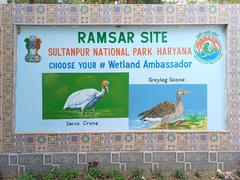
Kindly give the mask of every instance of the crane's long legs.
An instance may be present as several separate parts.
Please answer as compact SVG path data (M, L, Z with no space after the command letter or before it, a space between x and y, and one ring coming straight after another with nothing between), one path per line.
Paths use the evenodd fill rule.
M93 112L95 118L96 116L96 112L94 107L93 106Z
M81 113L81 117L83 117L84 112L82 108Z

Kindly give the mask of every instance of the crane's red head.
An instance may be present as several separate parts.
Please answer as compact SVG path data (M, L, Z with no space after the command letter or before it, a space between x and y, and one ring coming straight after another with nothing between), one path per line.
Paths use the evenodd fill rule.
M103 80L105 81L102 81L102 89L106 89L107 91L108 93L109 91L108 86L109 88L109 82L107 80Z

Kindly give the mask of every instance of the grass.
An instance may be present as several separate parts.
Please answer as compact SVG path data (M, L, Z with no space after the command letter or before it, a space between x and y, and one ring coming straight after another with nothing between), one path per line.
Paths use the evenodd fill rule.
M78 175L77 171L73 169L69 169L62 171L59 169L54 167L50 169L49 170L46 174L41 174L37 172L33 171L30 171L26 173L21 176L18 177L17 180L51 180L58 179L71 180L75 179Z
M184 171L180 170L175 170L172 175L174 178L181 180L188 180L188 176L186 175Z
M90 176L96 179L96 178L100 178L104 176L104 172L101 168L95 167L91 167L88 171L87 177L88 176Z
M76 109L72 110L68 109L69 110L61 111L56 111L50 110L52 111L46 111L47 115L48 113L48 117L47 121L48 120L54 119L53 120L57 119L61 120L62 119L69 119L94 118L103 118L122 117L126 117L127 112L123 109L95 109L95 117L92 110L93 109L88 109L84 110L84 113L82 117L81 115L81 111L80 109Z
M194 172L194 176L199 179L203 179L202 178L201 174L199 170L195 171Z
M189 172L185 172L182 170L162 171L158 169L152 172L149 172L138 169L135 169L127 173L124 173L119 170L113 170L109 172L106 172L96 166L89 166L88 171L79 173L75 170L71 169L65 170L61 170L54 168L49 169L48 172L40 174L41 173L31 171L24 174L20 176L11 176L11 178L4 176L1 178L6 179L29 180L33 180L38 179L42 180L47 179L45 180L61 179L68 180L72 179L72 180L76 179L87 180L116 180L144 180L142 179L149 180L197 180L201 179L205 180L216 179L214 180L220 179L224 179L224 172L204 171L197 171L199 170ZM233 179L239 179L239 175L240 169L233 171Z
M153 171L152 174L154 177L155 178L158 180L166 180L166 176L165 178L163 171L159 169L157 169Z
M134 180L143 180L143 170L137 168L133 170L132 169L131 176Z
M28 180L41 179L42 178L40 174L36 172L32 171L30 171L21 176L16 179L19 180Z
M236 173L237 177L240 178L240 170L237 170Z
M107 177L114 180L124 180L125 178L124 179L124 174L119 170L114 169L113 171L112 169L112 171L108 173Z
M217 172L216 172L215 176L219 179L224 180L225 178L224 174Z
M207 119L205 115L193 114L189 114L187 115L186 115L185 119L180 122L173 123L169 123L168 125L168 129L172 129L189 130L206 130L207 128ZM163 129L161 124L159 125L155 125L147 129L148 130L152 130Z

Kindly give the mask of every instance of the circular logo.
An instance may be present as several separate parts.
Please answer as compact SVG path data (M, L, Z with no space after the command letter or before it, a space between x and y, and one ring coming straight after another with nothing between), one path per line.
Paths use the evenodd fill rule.
M214 63L218 61L222 55L222 47L220 42L218 38L216 37L218 36L216 33L208 31L209 32L200 33L197 37L197 39L194 46L194 50L196 59L203 63L210 64Z

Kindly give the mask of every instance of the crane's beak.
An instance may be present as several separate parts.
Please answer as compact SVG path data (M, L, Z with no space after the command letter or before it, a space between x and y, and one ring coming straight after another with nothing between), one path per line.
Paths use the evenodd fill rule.
M189 92L185 90L184 89L183 94L189 94Z

